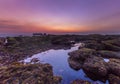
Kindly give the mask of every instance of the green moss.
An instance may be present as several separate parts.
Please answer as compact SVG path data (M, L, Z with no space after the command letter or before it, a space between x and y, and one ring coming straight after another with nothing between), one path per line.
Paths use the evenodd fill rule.
M4 67L0 67L0 84L8 84L6 83L13 84L19 83L24 84L58 84L60 81L61 77L59 77L53 76L52 67L51 65L47 64L25 64L17 63L18 62L14 63L11 65L5 67L4 65Z

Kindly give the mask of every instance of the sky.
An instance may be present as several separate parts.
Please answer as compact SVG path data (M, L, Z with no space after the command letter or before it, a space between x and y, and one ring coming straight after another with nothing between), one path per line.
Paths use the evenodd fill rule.
M37 32L41 32L57 34L72 33L81 34L96 33L100 33L107 34L115 33L119 34L120 32L120 0L0 0L0 35L3 34L27 34Z

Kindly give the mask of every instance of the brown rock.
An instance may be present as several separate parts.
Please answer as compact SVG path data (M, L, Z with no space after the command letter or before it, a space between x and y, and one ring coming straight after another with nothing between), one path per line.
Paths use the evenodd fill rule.
M110 61L108 63L108 70L110 74L114 74L120 77L120 59L110 59Z
M88 58L85 62L83 66L83 70L84 70L87 76L94 80L100 80L104 82L105 82L107 74L108 73L106 68L105 63L103 60L103 58L99 57L91 57L93 58Z
M5 65L5 67L1 67L0 70L0 84L58 84L60 82L59 77L57 77L53 76L52 67L51 65L47 64L23 64L18 63L14 64L13 66L13 64L6 67Z
M112 74L110 74L108 80L109 80L109 84L120 84L120 77Z
M70 57L69 56L68 60L70 67L76 70L79 70L82 66L84 62L87 58L92 57L95 53L96 55L96 51L92 49L84 48L77 50L69 53Z

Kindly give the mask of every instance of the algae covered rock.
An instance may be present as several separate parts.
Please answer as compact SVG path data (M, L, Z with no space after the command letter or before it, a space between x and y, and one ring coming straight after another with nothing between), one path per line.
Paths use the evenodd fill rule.
M82 48L82 49L77 50L69 53L71 59L74 59L83 61L89 57L90 57L97 54L95 50L93 49L86 48Z
M89 58L84 62L83 69L88 77L89 77L94 80L100 80L104 82L105 82L106 78L106 77L108 73L105 62L104 62L103 58L99 57L91 57L93 58Z
M1 67L0 70L0 84L58 84L60 82L61 78L59 77L57 77L53 76L52 67L51 65L47 64L23 64L15 63L17 64L8 65L10 66ZM56 79L58 80L55 80Z
M85 46L87 48L98 50L104 50L105 48L105 46L100 42L94 41L90 41L86 43Z
M106 40L108 41L103 41L102 44L104 44L105 48L105 50L116 51L120 51L120 47L118 43L119 43L119 40L117 44L116 41L115 43L114 40ZM112 41L114 42L110 42Z
M120 77L120 59L110 59L110 60L107 65L108 67L109 72L110 74L114 74Z
M98 51L98 52L102 57L107 58L116 58L120 59L120 53L112 51L104 50L100 50L102 51Z
M70 67L76 70L80 70L78 69L82 68L82 66L84 62L87 58L91 57L96 54L97 54L95 50L86 48L82 48L82 49L77 50L69 53L70 57L69 56L68 60Z

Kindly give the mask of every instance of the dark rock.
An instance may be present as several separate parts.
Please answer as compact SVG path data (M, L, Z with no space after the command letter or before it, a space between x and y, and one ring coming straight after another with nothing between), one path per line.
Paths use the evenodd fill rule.
M109 73L112 74L114 74L120 77L120 59L110 59L110 60L107 64Z
M109 80L109 84L120 84L120 77L112 74L110 74L108 80Z
M94 80L100 80L104 82L105 82L107 74L108 73L106 68L105 63L103 60L103 58L99 57L91 57L93 58L89 58L84 62L83 69L88 77L89 77Z
M94 56L92 55L97 55L96 51L93 49L85 48L80 49L69 53L67 54L69 54L71 59L74 59L83 61L89 57Z
M85 47L88 48L94 49L97 50L105 50L116 51L120 51L120 46L119 42L120 44L120 39L116 39L103 41L102 38L100 41L92 40L86 41L85 43Z
M38 58L33 58L31 61L31 63L36 63L40 61Z
M100 41L99 43L95 41L90 41L86 43L85 46L87 48L89 48L97 50L104 50L105 48L105 47Z
M116 58L120 59L120 53L118 52L110 51L106 50L102 50L97 52L103 57L106 58Z
M118 39L114 39L105 41L103 42L107 43L120 47L120 38L116 38Z
M77 50L69 53L70 57L69 56L68 60L70 67L71 67L76 70L79 70L82 66L85 60L90 57L94 55L92 54L96 54L96 51L92 49L84 48Z
M69 38L65 36L58 36L53 38L52 37L51 43L55 45L59 45L70 46L73 44L75 44L75 41L73 39L72 40L70 36Z
M105 50L116 51L120 51L120 47L111 43L110 43L107 41L103 41L102 43L104 44L105 48Z
M80 70L82 68L83 62L81 61L74 60L69 57L68 60L69 66L75 70Z
M54 79L54 84L60 84L58 82L62 81L62 77L58 76L54 76L53 81Z

